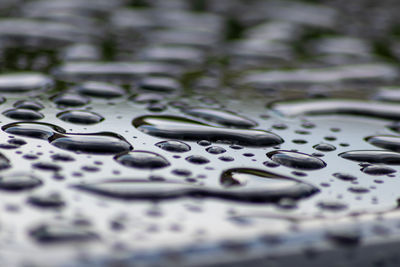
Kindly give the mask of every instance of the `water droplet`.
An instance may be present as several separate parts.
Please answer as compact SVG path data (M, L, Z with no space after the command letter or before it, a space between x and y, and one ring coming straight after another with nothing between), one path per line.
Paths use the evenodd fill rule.
M361 169L362 172L371 175L386 175L391 174L396 172L396 170L387 166L373 165L369 165L371 166L367 166Z
M267 153L268 157L275 162L287 167L304 170L315 170L323 168L326 166L326 163L320 159L304 153L290 151L278 150L279 151L274 151Z
M377 136L371 136L366 138L365 140L369 143L377 147L390 150L397 152L400 152L400 138L399 136L387 135L381 135Z
M39 73L31 72L23 72L19 73L15 73L5 74L0 75L0 92L4 92L17 93L25 92L50 88L53 84L52 79L45 75Z
M65 204L64 200L62 199L60 194L56 193L50 193L46 194L43 194L39 195L39 194L31 196L27 199L27 202L37 207L42 208L59 208L64 206Z
M144 151L132 151L130 152L125 154L119 155L115 157L116 161L120 163L125 166L130 167L144 169L157 169L166 167L170 165L170 163L165 158L158 154L152 152Z
M12 191L16 191L29 190L39 186L42 185L42 181L38 178L30 174L24 173L13 173L8 175L2 176L0 178L0 189L3 190Z
M94 240L98 238L97 234L94 233L85 229L79 228L74 226L58 224L44 224L37 227L30 231L30 235L38 242L45 243L49 243L72 242L81 242Z
M336 150L336 147L330 144L325 143L321 143L319 144L318 144L312 147L314 148L314 149L325 152L328 152Z
M209 153L214 154L221 154L226 152L226 150L224 148L216 146L211 146L213 147L209 147L205 150Z
M220 180L221 185L229 191L236 192L236 195L232 195L232 197L247 199L253 201L276 201L282 199L297 199L307 197L319 191L310 184L304 183L294 179L277 174L256 169L236 168L234 169L230 169L222 173ZM225 193L229 196L230 193Z
M27 137L30 137L39 139L48 140L52 136L57 133L65 133L65 130L55 125L46 123L31 123L20 122L8 124L2 127L2 130L10 134Z
M353 181L358 180L356 179L358 178L353 175L345 173L334 173L333 176L341 180L346 181Z
M254 121L242 116L240 116L232 112L223 110L206 108L189 108L187 109L183 109L182 111L187 114L196 117L203 119L207 121L214 122L224 126L240 128L251 128L259 125Z
M329 201L324 200L326 201L322 201L317 204L318 207L324 210L335 211L340 211L344 210L348 208L347 204L341 202L329 200Z
M102 154L116 154L129 151L132 149L132 146L122 137L116 134L108 132L99 132L101 133L79 134L59 134L52 137L50 141L51 144L59 148L75 152L85 153Z
M136 118L133 122L133 125L146 134L164 138L170 138L193 141L206 140L216 142L218 141L235 143L250 146L273 146L283 143L283 139L277 135L270 132L258 130L243 130L229 129L214 127L192 120L186 119L181 117L167 116L145 116Z
M210 162L208 159L202 156L198 155L193 155L188 157L187 156L186 160L191 163L200 165L202 164L206 164Z
M44 108L43 104L40 103L40 102L33 100L22 100L15 102L13 106L16 108L21 109L28 109L38 111Z
M183 142L174 140L170 140L166 141L163 141L156 144L156 146L166 151L178 153L181 153L190 151L191 149L189 145Z
M82 95L71 93L63 93L52 98L52 101L56 104L62 107L76 107L85 105L89 103L90 102L90 98Z
M28 121L33 120L39 120L45 117L44 116L42 113L41 113L37 111L29 109L23 109L20 108L16 109L10 109L3 112L3 116L4 115L9 118L17 120L24 120Z
M167 77L146 77L140 81L139 86L141 89L155 91L164 92L168 92L175 91L180 89L180 85L179 84L175 79Z
M124 95L125 91L120 87L116 85L108 83L102 82L98 82L90 81L82 84L76 88L76 91L80 94L81 94L93 97L108 98L106 99L120 97Z
M65 111L57 114L57 117L62 120L68 122L78 124L82 124L86 125L95 124L100 122L104 120L104 117L96 113L88 111L80 110L73 110L69 111Z
M47 162L39 162L32 164L32 166L33 168L45 171L51 171L56 172L61 170L62 168L62 167L53 163Z
M372 150L353 150L355 151L350 151L339 154L340 157L353 161L362 162L366 162L376 164L400 165L400 153L390 152L392 151Z
M328 100L308 100L288 102L277 102L272 104L271 108L286 116L311 115L326 115L333 114L352 115L365 116L393 120L400 120L400 107L395 104L382 103L378 102L359 101L340 99L332 99Z

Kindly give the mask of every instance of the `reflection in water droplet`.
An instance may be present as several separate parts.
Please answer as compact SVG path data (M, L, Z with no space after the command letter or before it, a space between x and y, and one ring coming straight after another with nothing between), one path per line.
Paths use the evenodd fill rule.
M248 146L273 146L283 143L283 139L277 135L270 132L258 130L243 130L229 129L214 127L192 120L186 119L182 117L168 116L144 116L136 118L133 122L133 125L143 132L147 134L159 137L195 141L206 140L216 142L226 142L235 143Z
M304 153L290 151L278 150L279 151L274 151L267 153L268 157L275 162L287 167L304 170L315 170L323 168L326 166L326 163L320 159Z
M104 120L104 118L100 115L96 113L88 111L80 110L72 110L70 111L65 111L57 114L57 117L62 120L68 122L78 124L82 124L86 125L95 124L100 122Z
M206 108L189 108L187 109L183 109L182 111L187 114L196 117L212 122L215 122L221 125L230 127L243 128L251 128L259 125L254 121L242 116L240 116L232 112L222 110Z
M163 157L162 156L152 152L144 151L132 151L130 152L125 154L119 155L115 157L115 160L125 166L130 167L144 169L157 169L166 167L170 165L170 163Z
M360 162L365 162L377 164L382 163L382 164L395 165L400 165L400 153L390 152L392 151L372 150L353 150L355 151L350 151L339 154L340 157L350 160Z

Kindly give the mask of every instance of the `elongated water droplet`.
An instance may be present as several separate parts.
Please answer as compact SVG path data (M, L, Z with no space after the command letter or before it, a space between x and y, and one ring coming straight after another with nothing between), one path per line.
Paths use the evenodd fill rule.
M192 120L181 117L171 116L144 116L136 118L133 122L133 125L143 132L157 137L178 139L192 141L206 140L216 142L227 142L250 146L273 146L283 143L283 139L277 135L270 132L258 130L247 130L229 129L214 127Z
M372 150L353 150L355 151L350 151L339 154L340 157L350 160L360 162L365 162L377 164L382 163L382 164L395 165L400 165L400 153L390 152L392 151Z
M0 189L2 190L13 191L18 191L29 190L42 185L42 181L38 178L30 174L26 173L13 173L4 176L0 176Z

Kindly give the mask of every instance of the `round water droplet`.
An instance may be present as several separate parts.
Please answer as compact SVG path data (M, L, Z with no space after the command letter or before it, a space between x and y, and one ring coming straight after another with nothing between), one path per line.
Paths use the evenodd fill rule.
M290 151L278 150L279 151L274 151L267 153L268 157L275 162L287 167L303 170L315 170L323 168L326 166L326 163L320 159L304 153Z

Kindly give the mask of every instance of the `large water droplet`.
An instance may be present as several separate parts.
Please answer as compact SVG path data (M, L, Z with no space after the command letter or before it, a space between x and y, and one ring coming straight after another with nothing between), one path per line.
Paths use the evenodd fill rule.
M326 163L320 159L316 157L303 153L290 151L278 150L279 151L274 151L267 153L268 157L275 162L287 167L304 170L315 170L323 168L326 166Z
M273 146L283 143L283 139L277 135L270 132L258 130L249 130L229 129L214 127L192 120L181 117L173 116L145 116L136 118L133 122L133 125L143 132L147 134L159 137L195 141L206 140L216 142L226 142L239 144L249 146Z

